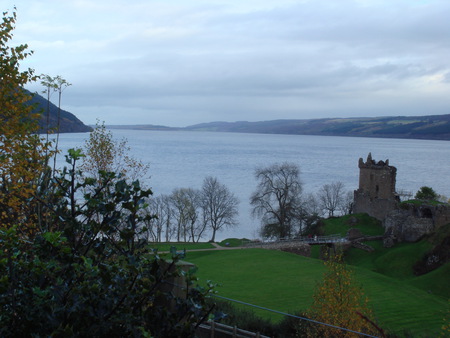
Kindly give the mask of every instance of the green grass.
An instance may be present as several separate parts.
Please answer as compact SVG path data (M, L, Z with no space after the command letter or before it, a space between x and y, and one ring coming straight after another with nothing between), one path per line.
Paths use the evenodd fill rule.
M325 235L339 234L342 236L346 236L348 230L352 228L356 228L360 230L364 235L370 236L383 235L384 229L379 221L371 217L366 214L356 214L335 218L331 218L324 220L325 227L323 229ZM357 221L354 225L349 221L352 219L356 219Z
M163 252L170 251L171 247L175 247L178 251L186 250L207 249L212 249L215 247L210 243L204 242L200 243L178 242L165 242L163 243L152 243L149 245L153 248L158 249L159 252Z
M187 254L186 260L196 264L199 269L197 275L202 283L209 279L222 285L216 289L219 295L284 312L294 312L306 309L310 306L315 285L322 277L324 267L321 261L278 251L258 249L193 252ZM418 336L422 335L433 336L437 335L442 324L442 319L447 308L447 300L443 298L420 289L408 282L404 282L360 267L354 267L356 279L362 286L370 300L379 323L384 328L397 333L407 330ZM275 314L261 310L255 310L260 316L277 321L281 319L280 315ZM418 278L416 284L427 284L429 280ZM448 265L447 269L439 273L444 276L448 271Z
M409 284L433 294L438 295L446 299L450 300L450 289L449 285L450 267L450 261L439 268L424 275L416 277L407 281Z
M384 248L381 241L370 241L364 243L376 249L375 251L370 253L356 248L352 248L347 251L345 256L347 263L368 269L392 277L402 280L414 277L412 266L422 258L424 254L430 250L432 246L428 241L423 240L418 243L401 243L392 248Z
M199 269L197 275L202 281L211 280L220 284L217 289L219 295L261 306L288 312L302 308L305 303L309 306L312 300L311 295L316 284L324 271L324 267L321 261L279 251L260 249L233 250L194 252L188 252L186 260L197 265ZM255 311L264 317L275 318L279 320L283 317L264 311ZM292 297L293 293L297 296Z

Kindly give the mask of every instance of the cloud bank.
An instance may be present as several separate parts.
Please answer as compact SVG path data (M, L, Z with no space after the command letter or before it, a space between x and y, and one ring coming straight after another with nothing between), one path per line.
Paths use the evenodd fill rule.
M38 74L60 75L73 84L64 93L63 106L87 123L95 123L97 118L109 124L160 124L172 126L185 126L201 122L246 120L253 121L276 119L366 116L448 114L450 103L450 19L450 1L318 0L290 1L286 0L206 1L168 1L80 0L68 1L42 0L16 6L18 15L14 43L27 43L34 53L22 66L35 69ZM12 10L13 3L2 1L2 10ZM42 91L37 83L29 89Z

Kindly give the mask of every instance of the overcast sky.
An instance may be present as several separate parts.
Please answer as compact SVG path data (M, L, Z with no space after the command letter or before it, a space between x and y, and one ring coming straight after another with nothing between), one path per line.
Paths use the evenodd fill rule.
M416 0L182 0L0 0L1 11L12 10L16 4L18 16L12 44L27 43L34 52L21 66L34 68L37 74L60 75L73 85L64 92L62 106L86 123L93 124L99 119L107 124L158 124L172 126L185 126L202 122L373 116L450 114L450 1ZM32 91L43 91L40 85L29 86Z

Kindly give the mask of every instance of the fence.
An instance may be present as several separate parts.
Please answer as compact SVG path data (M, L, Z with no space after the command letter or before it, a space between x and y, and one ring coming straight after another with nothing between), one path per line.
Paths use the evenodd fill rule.
M266 336L260 334L240 329L235 326L234 327L226 325L212 321L209 321L200 325L196 331L196 335L200 338L223 338L227 337L246 338L254 337L259 338L270 338Z
M327 236L315 236L309 237L287 238L283 238L276 241L258 242L250 242L245 244L245 246L252 247L262 247L266 245L271 245L279 243L279 244L284 243L304 243L312 245L317 244L341 243L348 243L348 239L339 235L329 235Z

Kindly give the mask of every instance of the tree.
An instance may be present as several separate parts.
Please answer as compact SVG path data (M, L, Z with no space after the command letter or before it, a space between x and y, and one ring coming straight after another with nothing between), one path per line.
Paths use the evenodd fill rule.
M141 240L142 224L148 215L139 213L152 192L141 187L138 181L128 182L124 179L117 180L114 173L101 172L99 179L84 176L77 166L82 154L80 150L71 149L67 158L68 166L54 176L58 184L52 186L52 195L58 199L53 203L46 205L52 224L50 229L40 229L33 238L21 236L16 227L0 230L0 241L2 245L0 252L0 332L0 336L86 336L105 337L112 336L135 337L145 336L166 337L184 337L193 336L195 328L206 314L205 296L211 287L201 288L194 286L195 278L192 271L181 272L176 266L181 256L172 248L172 262L163 261L146 242ZM183 288L182 293L173 282L182 279ZM92 193L79 193L81 189Z
M1 120L0 127L0 223L2 227L19 226L18 231L29 235L36 229L38 222L38 210L41 202L37 197L38 193L37 188L43 178L47 164L47 154L49 154L50 143L44 141L37 135L39 115L32 113L33 107L28 103L32 96L23 89L25 85L36 80L33 69L20 70L20 62L32 54L28 49L28 45L22 45L15 47L8 46L8 41L12 39L16 16L15 11L11 14L4 12L0 27L0 116Z
M251 195L250 202L253 207L251 215L260 217L262 224L261 233L264 238L289 238L301 231L302 221L304 217L301 204L302 184L300 180L300 169L296 164L286 162L281 164L276 164L263 168L257 168L255 171L255 176L258 182L257 190Z
M200 200L199 191L189 188L178 188L173 191L170 197L173 208L174 219L177 221L176 229L177 241L183 240L185 242L192 240L193 242L198 241L201 237L205 228L204 224L199 224Z
M352 191L348 191L344 194L342 202L340 209L343 215L347 215L351 214L353 210L354 200L354 192Z
M373 314L368 304L368 300L361 288L355 285L354 278L352 273L344 262L341 254L338 254L325 261L326 271L321 282L316 287L313 298L313 303L307 314L309 318L328 324L368 334L375 334L384 333L372 322ZM354 333L323 325L314 325L308 333L308 336L315 337L356 337Z
M422 200L426 201L435 200L438 198L438 195L431 187L423 186L417 192L415 196L416 199Z
M345 193L344 188L344 184L340 181L334 182L330 184L326 184L319 189L318 196L321 206L324 210L328 212L328 217L333 217L336 210L340 209L342 207L344 200L344 195Z
M116 140L110 131L106 129L105 125L97 123L96 127L90 134L88 139L85 144L84 149L85 157L82 165L82 169L93 176L98 177L100 171L113 172L117 173L122 177L126 177L132 180L145 177L149 169L149 165L129 155L131 150L126 139Z
M50 102L51 94L56 90L56 86L54 82L55 81L52 77L48 75L42 74L40 77L41 81L41 85L45 87L43 94L47 95L46 119L46 127L45 131L47 136L47 140L48 142L48 137L51 131L50 130Z
M204 179L201 194L201 204L204 217L204 221L212 232L211 242L215 241L216 233L226 227L232 227L237 224L236 219L238 212L238 208L239 200L225 185L220 183L215 177L208 176Z
M210 284L205 288L195 286L193 271L180 271L176 265L181 257L172 248L172 262L163 261L145 241L141 240L143 222L153 216L140 213L152 192L148 189L143 189L138 180L130 181L113 172L99 171L97 177L86 177L77 166L83 155L81 150L71 149L66 157L67 167L52 173L47 164L49 144L37 136L38 118L27 104L30 96L21 86L34 79L31 71L19 72L19 61L27 57L26 45L10 48L6 44L11 38L15 17L4 15L0 28L0 118L0 208L0 337L65 336L184 337L193 336L195 328L207 314L205 296L210 290ZM181 277L183 286L182 292L172 282Z
M172 225L174 213L173 208L171 204L170 196L164 195L160 195L158 196L147 200L146 205L143 210L144 214L152 214L156 216L145 221L145 234L144 239L155 242L161 242L164 234L164 238L166 242L169 242L171 239L173 231Z

